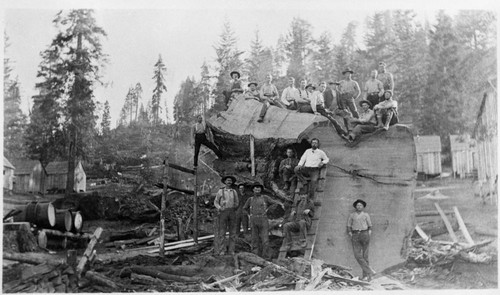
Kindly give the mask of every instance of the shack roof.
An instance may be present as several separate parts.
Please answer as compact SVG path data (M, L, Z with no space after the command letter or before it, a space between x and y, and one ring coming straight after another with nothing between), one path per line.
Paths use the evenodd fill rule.
M34 171L33 170L37 165L41 165L39 161L35 160L27 159L13 159L13 163L16 168L14 172L14 175L23 175L30 174Z
M416 152L417 154L421 153L436 152L441 152L441 144L440 137L436 135L431 135L433 136L418 136L414 137L415 144L416 148Z
M5 156L4 159L3 166L7 168L14 169L15 169L15 168Z
M253 135L254 138L259 139L270 138L293 139L297 140L306 131L321 122L329 122L325 117L312 114L299 113L295 111L291 111L272 106L268 110L262 123L257 122L263 104L255 100L245 100L241 94L236 100L232 102L228 110L210 119L209 122L212 128L223 130L230 134L239 136L246 135Z
M467 150L474 149L475 144L474 140L469 137L471 136L467 134L465 135L450 135L450 144L451 150L452 152L457 151L462 151Z

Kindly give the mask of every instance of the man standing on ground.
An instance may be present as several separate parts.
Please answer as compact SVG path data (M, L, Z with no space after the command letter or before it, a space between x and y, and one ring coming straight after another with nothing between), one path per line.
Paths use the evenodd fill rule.
M207 138L212 138L210 129L207 127L202 115L197 115L197 122L192 126L191 135L191 145L193 145L193 139L194 141L194 146L195 150L194 155L194 167L196 168L198 165L198 158L200 149L202 144L212 150L219 158L224 158L221 152L214 143Z
M260 97L264 104L262 107L259 117L258 122L263 122L266 113L268 108L272 105L282 108L286 108L279 99L279 95L278 91L276 87L272 82L273 79L271 74L268 74L266 83L261 87L260 92Z
M364 92L364 100L365 100L369 101L371 105L370 110L374 106L380 102L380 98L384 95L384 90L382 82L377 79L377 73L379 73L375 70L372 70L371 73L370 79L365 83Z
M386 65L384 62L380 62L379 65L379 69L377 79L382 82L384 91L385 90L389 90L393 92L394 90L394 82L392 73L387 72L386 69Z
M307 246L307 231L310 227L312 223L311 219L314 215L314 204L312 200L308 198L306 194L301 194L299 201L295 203L290 214L289 221L283 225L283 229L285 236L286 250L289 251L292 246L292 238L291 233L299 231L300 233L299 237L300 247L305 249Z
M372 231L372 224L369 215L363 211L366 206L366 202L359 199L352 204L356 211L350 214L347 223L347 229L348 233L351 238L354 254L355 257L362 269L363 273L361 280L365 280L370 281L375 272L369 265L368 257L369 247L369 243Z
M240 231L241 225L243 228L243 233L246 237L249 232L249 224L248 215L244 212L243 207L247 200L249 199L250 195L245 190L245 185L242 183L238 185L238 190L239 204L238 208L236 212L236 234L240 236Z
M214 200L214 204L217 210L219 218L218 239L219 237L218 245L221 245L226 233L229 232L229 238L228 245L224 245L221 253L215 253L216 255L220 254L223 255L228 254L233 256L235 251L236 217L236 210L239 205L238 192L231 187L236 181L235 176L224 176L221 180L225 185L225 187L219 189Z
M295 80L292 76L289 79L289 86L284 89L282 93L281 100L282 103L290 110L297 110L297 102L300 98L300 94L299 90L295 87Z
M290 190L291 199L293 200L295 196L295 192L297 185L297 178L294 172L294 168L298 165L298 160L295 156L295 151L291 148L287 148L286 154L288 158L281 160L279 168L279 174L284 182L284 186L283 190L286 191Z
M253 196L248 199L243 208L243 209L250 217L251 230L252 248L253 253L265 259L269 259L269 228L268 219L266 214L268 206L274 203L279 204L267 195L262 195L263 185L259 183L255 183L253 186Z
M339 103L342 109L346 108L349 109L352 114L355 118L359 117L356 106L355 101L359 96L361 92L358 83L352 79L352 74L354 73L352 69L348 67L342 73L344 77L344 80L340 81L339 89L340 95Z
M306 150L302 156L299 162L297 167L295 168L295 172L299 180L305 185L309 180L308 189L308 194L310 199L314 201L316 188L320 173L320 169L329 162L329 158L327 156L323 151L319 149L320 141L316 138L311 139L311 148Z

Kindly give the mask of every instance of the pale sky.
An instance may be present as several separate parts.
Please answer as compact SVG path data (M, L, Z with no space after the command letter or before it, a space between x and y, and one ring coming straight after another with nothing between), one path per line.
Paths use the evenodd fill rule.
M181 83L188 76L194 76L198 81L202 63L214 64L215 52L213 47L218 40L225 17L229 20L238 39L238 49L248 52L250 42L254 37L254 32L257 28L265 46L275 46L280 34L286 34L294 17L301 17L313 25L313 36L318 37L323 31L328 31L332 34L334 41L338 42L343 31L351 20L359 23L358 38L361 42L364 31L366 17L378 10L394 8L411 8L417 11L419 20L423 21L427 19L432 23L437 8L456 9L461 8L460 2L432 1L432 6L417 3L403 6L395 1L377 1L378 6L374 7L374 1L274 1L270 2L257 0L251 1L142 1L146 4L135 1L86 1L83 7L80 1L18 1L3 1L3 13L5 30L9 37L10 46L6 54L12 61L13 75L20 79L23 112L27 112L32 96L36 94L35 86L37 69L41 59L39 53L45 49L57 32L51 22L58 10L73 8L93 8L96 12L97 23L107 32L108 37L102 41L104 52L109 55L110 62L103 72L102 81L110 84L106 87L96 87L95 94L97 101L103 103L108 100L111 106L112 127L115 125L129 88L139 82L142 84L144 105L152 95L153 85L153 66L160 53L167 68L166 81L168 91L163 97L167 102L171 113L174 98L178 91ZM495 1L485 1L484 5L476 8L495 9Z

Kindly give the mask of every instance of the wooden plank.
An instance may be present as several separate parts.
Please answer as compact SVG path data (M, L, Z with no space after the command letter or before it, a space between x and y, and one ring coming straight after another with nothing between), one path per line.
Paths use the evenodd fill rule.
M254 140L255 140L253 136L251 134L250 137L250 149L251 167L251 175L254 176L255 176L255 145Z
M454 210L457 221L458 221L459 227L461 231L468 243L468 244L473 245L474 245L474 242L468 231L464 222L456 206L453 206L453 210Z
M199 240L198 243L195 243L194 241L192 242L182 244L174 245L175 246L163 247L164 251L168 251L178 249L189 247L196 245L201 242ZM157 253L159 252L161 248L160 249L156 249L148 251L147 253L153 254L151 253ZM207 241L203 241L203 243L205 242Z
M167 247L192 242L195 240L191 238L182 241L178 241L169 243L167 243L163 246ZM158 248L158 246L154 245L156 246L148 246L139 248L131 249L130 249L131 251L144 250ZM214 239L214 235L207 235L209 236L205 236L198 238L198 241Z
M173 163L171 163L165 162L167 163L166 165L171 168L174 169L187 173L194 175L195 173L195 171L191 169L180 166Z
M59 265L65 263L65 259L50 255L51 254L37 253L18 253L3 251L3 259L21 262L35 265L44 263L52 265Z
M40 275L43 275L50 272L54 269L55 266L46 264L41 264L35 266L26 268L22 270L21 276L21 280L24 281L32 277Z
M458 242L458 238L456 236L448 219L441 208L438 203L433 203L440 214L441 218L442 218L445 225L451 238L454 242Z
M165 230L165 216L166 204L167 188L169 180L168 171L169 173L169 166L168 157L164 160L163 177L163 192L161 200L160 222L160 238L159 251L160 257L164 257L164 252Z
M425 240L423 241L429 241L430 239L426 233L422 230L418 224L415 227L415 229L420 236Z
M87 248L78 264L77 268L76 268L78 276L82 273L85 266L89 258L92 254L93 250L97 243L103 231L102 227L98 227L94 233L94 234L89 243Z

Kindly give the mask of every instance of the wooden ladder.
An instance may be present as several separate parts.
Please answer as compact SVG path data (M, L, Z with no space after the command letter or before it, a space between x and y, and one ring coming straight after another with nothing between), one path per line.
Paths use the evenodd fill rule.
M326 168L321 170L317 188L315 202L314 201L315 210L311 225L307 233L306 238L307 244L306 248L302 248L298 245L298 241L299 233L292 233L292 248L288 251L297 251L304 250L304 259L311 259L314 249L319 226L320 218L321 220L322 205L321 205L324 193L323 193L326 176L327 169ZM287 250L283 250L286 246L286 242L284 238L278 257L278 260L282 260L285 259L288 252Z

